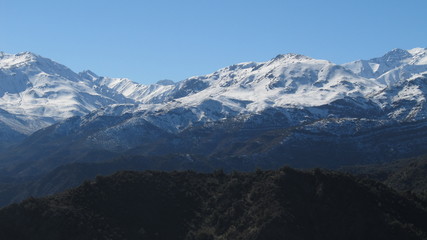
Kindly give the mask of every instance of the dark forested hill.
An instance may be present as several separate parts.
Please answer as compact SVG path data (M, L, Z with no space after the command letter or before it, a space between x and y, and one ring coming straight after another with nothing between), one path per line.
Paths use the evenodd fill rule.
M393 188L399 191L410 191L419 194L427 194L427 155L423 155L421 156L407 159L403 159L389 163L368 165L346 167L341 169L346 172L380 181Z
M415 198L409 199L382 184L367 180L362 180L346 175L318 170L303 172L287 168L274 171L258 171L251 173L237 173L225 174L219 171L209 174L190 172L120 172L108 177L98 177L92 182L86 182L79 187L54 196L38 199L31 198L19 204L14 204L0 210L0 232L3 239L137 239L308 239L427 239L427 212L422 201Z

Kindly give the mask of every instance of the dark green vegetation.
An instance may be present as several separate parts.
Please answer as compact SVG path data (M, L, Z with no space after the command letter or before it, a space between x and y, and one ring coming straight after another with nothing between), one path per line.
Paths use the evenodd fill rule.
M406 191L427 196L427 155L423 155L415 158L405 159L400 160L385 164L358 166L348 167L341 169L342 171L383 182L385 184L399 191Z
M317 170L309 172L303 172L287 168L274 171L258 171L251 173L237 173L225 174L219 171L209 174L190 172L120 172L108 177L97 177L94 182L86 182L79 187L60 194L40 199L31 198L19 204L14 204L0 210L0 232L3 239L44 239L238 239L395 239L427 239L427 211L423 202L412 195L406 197L375 181L363 180L347 175Z
M45 174L35 177L24 178L16 177L0 177L0 207L23 200L31 196L35 197L39 197L61 192L72 187L75 187L81 184L86 180L91 180L100 175L109 175L121 170L161 170L165 171L180 170L195 170L199 172L211 172L221 166L226 166L227 169L236 169L245 170L254 169L254 165L247 166L238 158L234 159L230 158L228 162L223 162L211 159L209 160L200 156L196 156L175 154L158 157L128 156L123 156L110 161L93 163L74 163L61 166Z
M25 178L0 177L0 207L23 200L31 196L36 197L40 197L61 192L73 187L78 186L86 180L91 180L100 175L110 175L117 171L130 170L160 170L164 171L181 170L194 170L198 172L211 172L222 167L226 173L233 170L246 171L251 171L259 167L265 169L272 168L272 166L251 161L246 158L238 157L230 158L225 161L218 159L208 159L201 156L176 154L172 154L161 157L123 156L107 162L89 163L74 163L61 166L47 173L37 177ZM348 167L339 169L340 171L381 182L400 192L411 192L427 199L427 154L419 157L399 160L389 163Z

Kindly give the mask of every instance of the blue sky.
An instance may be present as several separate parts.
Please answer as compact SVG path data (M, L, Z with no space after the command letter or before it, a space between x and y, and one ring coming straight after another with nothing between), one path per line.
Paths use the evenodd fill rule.
M158 0L154 1L136 0L107 1L93 0L75 0L71 1L43 0L36 1L30 0L0 0L1 22L0 51L11 53L30 51L52 59L69 67L76 72L89 69L102 76L119 77L127 77L139 83L152 83L162 79L182 80L190 76L208 74L218 69L238 62L255 61L266 61L281 53L300 53L314 58L325 59L338 63L380 56L394 48L410 49L416 47L427 47L427 23L426 16L427 0L354 0L350 1L336 0L298 0L293 1L281 0L246 1L236 0Z

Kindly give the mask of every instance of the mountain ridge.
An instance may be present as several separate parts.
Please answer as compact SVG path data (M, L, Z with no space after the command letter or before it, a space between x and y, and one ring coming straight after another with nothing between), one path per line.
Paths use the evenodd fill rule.
M237 146L232 152L242 154L251 148L247 144L262 145L261 149L279 149L282 154L290 150L281 146L285 143L297 144L302 141L318 142L328 138L327 146L336 144L338 138L353 130L346 126L355 126L363 122L368 142L381 137L378 133L393 138L391 132L375 130L380 126L390 127L408 135L421 137L415 143L420 145L425 137L414 134L411 129L423 129L427 111L425 103L427 92L427 48L418 48L407 51L395 49L378 58L353 62L341 65L296 54L283 54L263 63L249 62L228 66L208 75L191 77L177 83L144 85L135 83L128 79L101 77L92 72L71 73L62 65L61 69L73 77L70 81L60 74L52 82L67 82L65 94L55 99L71 98L70 111L65 107L59 108L75 116L66 120L64 116L60 122L48 117L44 126L51 125L36 132L22 144L8 150L0 158L0 165L4 166L12 159L18 163L29 161L39 166L41 153L30 146L41 146L36 141L41 141L48 150L46 156L53 154L49 162L53 162L59 152L52 147L63 142L62 150L70 152L72 146L84 152L112 150L119 154L138 148L157 149L153 152L142 151L146 154L162 152L154 144L181 151L177 146L181 144L191 144L183 154L205 154L207 147L201 146L201 142L212 144L223 155L230 146ZM46 72L31 60L33 55L21 54L17 58L30 58L28 65L20 63L15 67L0 68L7 78L11 76L10 68L17 73L21 70L31 84L46 83L53 75ZM393 149L399 149L396 157L407 157L411 150L421 147L405 141L406 146L393 146L391 142L372 152L386 156ZM34 92L24 90L31 101L46 101L36 92L44 88L36 88ZM35 120L53 112L47 107L37 106ZM272 136L270 131L287 133L273 136L277 141L264 141L257 143L259 137ZM376 78L370 78L361 70L360 65L369 66L371 73L377 72ZM62 84L51 86L48 82L48 96L54 96ZM347 137L349 147L353 141L359 141L357 137ZM412 128L405 128L405 122L419 124ZM215 141L200 134L215 135ZM4 103L7 112L14 114L20 111L10 112ZM17 94L8 93L9 99ZM240 137L241 134L250 134L246 137ZM329 124L315 124L324 121ZM265 142L275 144L266 146ZM372 161L384 161L379 158ZM373 135L368 137L370 130ZM55 64L46 60L48 64ZM421 154L417 149L416 154Z

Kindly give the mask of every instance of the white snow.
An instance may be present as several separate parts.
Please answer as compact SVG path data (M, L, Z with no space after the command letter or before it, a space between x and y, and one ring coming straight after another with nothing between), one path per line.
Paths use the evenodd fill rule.
M28 64L32 62L35 62L38 56L29 52L25 52L17 54L14 55L1 52L0 55L0 69L5 69L15 67L17 67Z
M369 63L369 65L374 73L377 72L380 66L380 64L376 63Z

